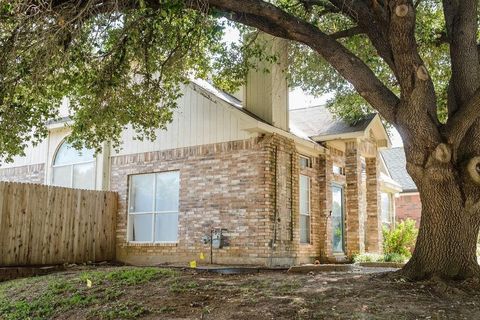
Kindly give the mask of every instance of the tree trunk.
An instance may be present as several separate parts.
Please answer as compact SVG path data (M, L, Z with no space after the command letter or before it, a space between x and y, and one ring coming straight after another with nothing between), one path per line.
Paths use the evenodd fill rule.
M438 277L444 279L464 279L472 277L480 277L480 267L477 262L476 249L479 230L479 220L477 212L468 203L465 199L465 194L461 191L465 182L455 178L454 172L461 172L456 170L451 170L450 164L448 167L442 166L430 168L422 175L422 179L415 179L419 188L422 205L422 211L420 227L416 245L412 257L400 273L410 279L415 280L427 279L433 277Z

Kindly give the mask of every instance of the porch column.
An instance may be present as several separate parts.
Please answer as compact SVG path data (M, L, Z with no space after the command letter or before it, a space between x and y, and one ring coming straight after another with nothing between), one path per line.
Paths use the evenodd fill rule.
M320 223L318 232L320 232L320 258L321 262L329 262L333 257L332 241L333 237L332 230L332 220L331 216L332 198L331 185L333 178L332 168L333 164L332 159L330 154L326 154L321 156L320 155L319 175L318 179L319 183L320 211Z
M380 178L379 173L378 158L376 157L366 158L367 200L367 214L366 237L366 251L370 253L381 253L383 250L382 224L381 217L381 204L379 186L379 180Z
M364 218L362 208L362 190L361 186L362 182L362 170L360 153L359 153L357 140L354 140L346 142L345 166L346 186L345 190L346 216L346 227L345 231L346 241L346 253L349 258L356 254L364 253L365 249L364 238Z

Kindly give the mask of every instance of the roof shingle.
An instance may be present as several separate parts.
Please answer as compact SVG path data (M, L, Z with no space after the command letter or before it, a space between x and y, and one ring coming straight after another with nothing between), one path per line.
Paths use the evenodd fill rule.
M414 182L408 173L406 169L406 161L404 149L403 147L396 147L398 148L385 149L380 151L391 177L396 181L402 186L403 192L417 192L418 190Z
M354 125L350 125L341 119L334 116L324 105L317 106L297 109L290 109L290 124L293 125L311 137L317 137L341 134L364 131L375 117L375 114L367 115L365 119L359 121Z

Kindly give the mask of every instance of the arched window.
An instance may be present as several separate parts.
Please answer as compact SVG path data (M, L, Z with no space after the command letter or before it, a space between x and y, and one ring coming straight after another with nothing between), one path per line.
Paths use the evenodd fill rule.
M79 151L66 142L63 142L56 153L53 165L53 175L52 184L58 186L85 189L95 189L95 162L94 151L85 148Z

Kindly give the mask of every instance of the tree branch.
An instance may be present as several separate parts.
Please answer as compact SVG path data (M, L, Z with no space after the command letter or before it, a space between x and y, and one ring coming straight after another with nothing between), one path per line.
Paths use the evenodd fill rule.
M466 104L480 86L480 72L479 53L477 47L477 34L478 24L477 20L478 0L471 0L453 1L443 0L443 5L447 31L447 35L450 42L450 53L452 66L453 90L457 102L456 105L461 108Z
M319 0L298 0L304 7L306 11L307 11L311 10L313 6L319 6L323 8L324 8L324 12L333 13L341 12L339 11L341 10L325 1Z
M419 54L415 37L416 12L414 8L413 1L394 0L389 2L390 16L388 29L390 45L392 49L396 72L396 76L400 85L402 101L402 105L397 115L397 117L404 128L411 133L411 140L415 141L415 145L427 148L435 148L441 140L439 128L440 124L437 115L436 95L433 82Z
M364 33L362 29L358 26L356 26L349 29L344 30L336 32L329 35L334 39L338 39L351 37L357 35L362 34Z
M449 118L445 126L445 131L447 135L448 143L452 144L454 148L459 146L462 141L469 130L480 117L480 87L474 94L472 98L465 105Z
M388 41L388 37L387 28L382 27L388 23L388 16L387 11L383 4L376 0L372 1L351 1L347 3L345 0L329 0L332 4L341 9L342 13L349 17L360 27L361 27L368 36L372 44L375 48L380 56L395 74L396 72L391 48Z
M271 35L295 41L305 44L317 52L348 81L353 85L363 98L367 101L389 122L395 123L395 111L400 99L393 93L378 79L370 68L360 59L330 36L326 34L313 25L290 14L267 2L258 0L208 0L208 5L222 12L226 18L235 21L257 28ZM191 0L186 3L193 9L201 9L199 1Z

